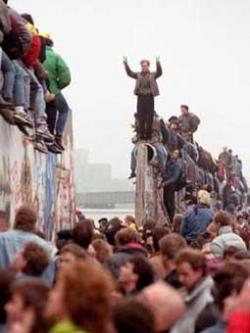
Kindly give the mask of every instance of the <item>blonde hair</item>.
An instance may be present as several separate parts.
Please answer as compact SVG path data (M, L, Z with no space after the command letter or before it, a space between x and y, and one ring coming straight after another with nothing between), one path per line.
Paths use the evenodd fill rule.
M209 193L205 190L200 190L198 193L198 202L202 204L204 204L210 206L211 202L211 197Z

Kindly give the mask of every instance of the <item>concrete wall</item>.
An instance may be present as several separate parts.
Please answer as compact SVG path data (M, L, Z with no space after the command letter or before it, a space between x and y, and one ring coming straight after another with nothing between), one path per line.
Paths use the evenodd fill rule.
M69 227L74 222L75 202L73 168L73 150L72 127L72 120L70 114L65 135L65 151L61 156L52 154L44 155L34 150L32 142L26 139L15 126L9 126L0 116L0 229L3 230L9 227L13 224L15 213L18 207L23 203L28 203L35 207L38 214L38 219L39 229L45 233L47 238L52 238L55 231L61 228Z

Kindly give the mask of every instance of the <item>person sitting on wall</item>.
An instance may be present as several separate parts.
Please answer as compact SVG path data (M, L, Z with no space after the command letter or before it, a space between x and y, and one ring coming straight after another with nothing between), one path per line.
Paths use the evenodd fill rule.
M46 50L46 59L43 64L47 72L49 80L49 89L52 95L54 96L55 106L58 112L58 119L54 121L56 121L55 128L55 140L58 147L64 150L62 143L62 139L64 131L67 121L68 114L70 109L66 100L63 94L62 95L62 90L70 85L71 79L71 75L69 67L60 55L54 52L53 48L54 44L52 40L48 36Z
M180 134L180 127L178 117L174 116L171 116L168 120L169 125L166 128L166 132L165 139L166 145L170 153L177 149L180 150L182 149L185 143L185 141L181 135Z
M154 115L152 127L152 136L150 142L155 149L156 149L157 155L157 165L163 175L165 168L168 156L168 152L165 146L167 135L167 130L163 119L154 111ZM136 169L137 161L136 161L138 149L139 137L139 132L131 141L135 144L131 154L131 165L130 163L131 173L129 179L136 177ZM135 123L135 129L137 128Z
M159 90L158 85L156 80L162 75L162 68L160 63L159 58L156 58L156 72L150 72L150 62L147 60L143 60L140 62L141 66L141 72L133 72L130 68L126 57L124 57L124 64L127 75L132 78L136 79L136 84L134 92L137 97L137 114L139 130L139 138L143 140L146 139L150 139L152 135L152 128L154 113L154 97L159 96Z

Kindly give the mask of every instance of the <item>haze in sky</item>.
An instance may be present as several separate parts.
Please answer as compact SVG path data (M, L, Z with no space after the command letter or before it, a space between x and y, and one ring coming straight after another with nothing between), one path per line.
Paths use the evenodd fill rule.
M158 80L161 93L156 102L156 109L159 114L167 119L174 114L179 114L179 104L188 104L193 112L201 117L201 124L196 138L199 143L216 156L224 146L230 147L242 157L247 177L250 173L249 146L250 106L250 0L244 0L69 0L9 0L9 4L21 12L32 13L39 29L50 33L55 42L55 48L65 59L71 68L73 79L72 85L64 91L73 110L75 147L90 149L92 162L107 162L113 165L114 176L125 177L129 174L129 167L132 131L130 125L133 121L136 103L136 99L133 95L134 81L126 76L122 62L123 56L127 56L133 70L139 69L139 62L143 57L151 60L153 69L156 56L160 56L164 72L163 77Z

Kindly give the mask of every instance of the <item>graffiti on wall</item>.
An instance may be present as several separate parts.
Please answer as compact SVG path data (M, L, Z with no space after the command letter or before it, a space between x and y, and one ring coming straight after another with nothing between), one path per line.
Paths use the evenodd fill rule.
M31 142L23 137L23 135L14 127L8 126L0 117L0 144L2 148L0 154L0 230L5 230L13 225L16 210L24 203L31 205L34 207L38 215L38 227L40 231L44 232L47 238L51 239L55 231L71 226L74 222L75 202L75 197L73 177L73 152L71 119L66 133L65 142L65 151L62 155L58 157L52 154L45 155L35 151Z

